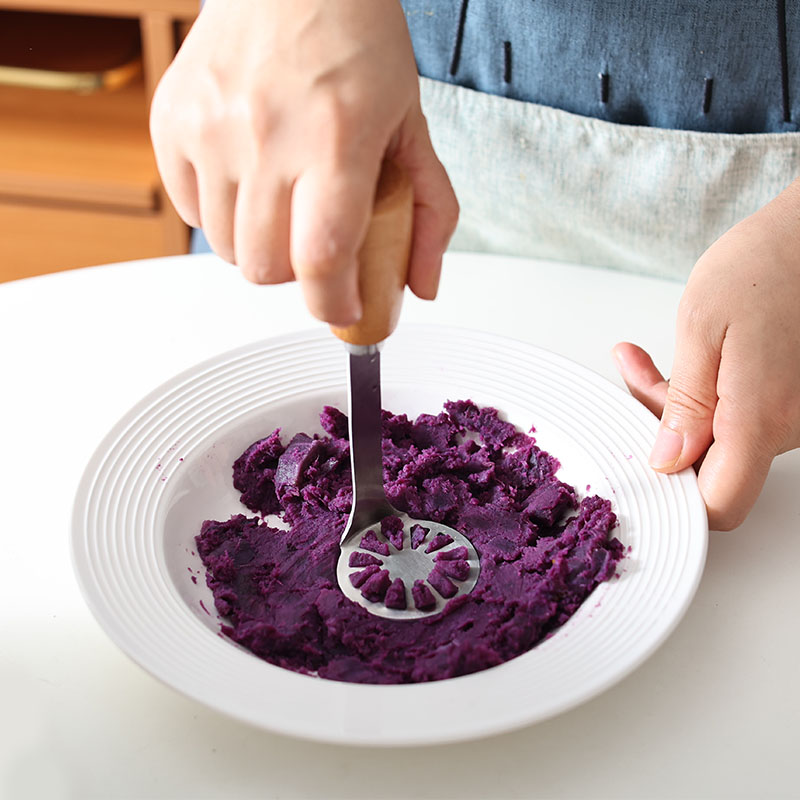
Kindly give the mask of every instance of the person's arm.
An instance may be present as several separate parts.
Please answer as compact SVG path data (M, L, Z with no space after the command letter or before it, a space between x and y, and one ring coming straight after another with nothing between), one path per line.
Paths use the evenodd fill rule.
M800 446L800 178L773 201L725 233L701 256L691 275L679 307L675 358L670 379L667 383L643 349L625 342L613 349L622 375L631 392L662 420L650 462L654 468L670 474L700 461L698 478L712 529L727 530L740 525L758 497L774 456Z
M442 256L456 224L458 208L449 180L434 152L420 106L416 66L402 7L396 0L208 0L183 45L158 87L151 108L151 133L158 165L167 191L181 217L192 226L202 228L214 251L240 268L246 277L260 284L299 279L311 313L332 324L347 325L360 318L355 257L366 230L374 190L382 159L391 157L410 174L415 194L414 230L408 284L419 297L433 299L437 290Z

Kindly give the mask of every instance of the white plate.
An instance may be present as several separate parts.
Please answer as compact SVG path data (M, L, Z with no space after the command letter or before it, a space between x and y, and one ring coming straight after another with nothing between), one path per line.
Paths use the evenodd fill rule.
M188 696L239 719L270 730L315 740L370 745L404 745L456 741L508 730L558 714L598 694L630 673L664 641L690 604L702 573L707 543L706 514L692 470L673 476L656 475L646 464L657 422L653 416L624 392L580 365L523 343L481 333L430 326L401 326L383 350L383 406L397 413L438 412L446 399L468 399L498 407L507 419L526 431L534 424L538 443L562 461L561 477L578 488L610 498L620 521L616 534L630 549L619 578L600 586L559 632L526 654L480 673L433 683L393 686L356 685L303 676L268 664L223 637L193 540L203 520L244 512L231 481L233 460L251 443L280 426L287 433L321 431L317 416L325 403L346 408L344 348L326 331L295 334L249 345L206 362L174 378L144 399L119 422L91 459L78 490L73 515L72 546L75 569L88 604L106 633L142 667Z

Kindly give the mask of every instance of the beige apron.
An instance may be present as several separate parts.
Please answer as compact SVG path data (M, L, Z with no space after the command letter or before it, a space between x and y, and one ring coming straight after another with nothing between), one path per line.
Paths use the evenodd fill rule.
M720 234L779 194L800 172L800 132L756 134L716 134L614 124L531 103L517 101L423 78L421 82L422 103L436 151L447 169L461 205L461 218L450 248L559 260L685 280L698 257Z

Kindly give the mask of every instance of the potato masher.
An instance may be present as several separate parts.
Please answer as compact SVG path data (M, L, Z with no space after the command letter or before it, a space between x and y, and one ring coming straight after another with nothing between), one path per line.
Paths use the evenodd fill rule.
M348 356L348 411L353 492L352 508L340 545L336 579L345 595L375 615L398 620L411 620L440 613L448 600L473 590L481 570L477 552L465 534L441 523L413 518L391 505L384 492L381 434L381 343L393 332L398 321L407 274L413 221L413 187L406 173L395 162L384 161L379 178L369 228L359 254L359 288L364 315L357 324L343 328L330 328L345 344Z

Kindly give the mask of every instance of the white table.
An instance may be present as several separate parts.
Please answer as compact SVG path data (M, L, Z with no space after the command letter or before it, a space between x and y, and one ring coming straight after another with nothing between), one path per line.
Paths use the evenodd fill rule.
M800 602L796 588L800 577L800 451L778 458L749 521L732 534L712 533L707 566L696 599L673 635L645 664L611 690L569 713L520 731L464 744L399 750L372 750L308 743L253 729L212 711L166 687L134 664L107 639L85 606L73 577L67 542L72 499L83 468L102 436L140 397L177 372L222 351L277 333L313 327L296 286L254 287L213 256L191 256L99 267L0 285L0 495L3 547L0 597L0 798L485 798L800 797ZM619 382L608 352L616 341L629 338L648 348L667 372L671 363L673 323L680 285L581 267L452 254L446 263L439 300L430 304L408 297L402 320L462 325L513 336L564 354Z

